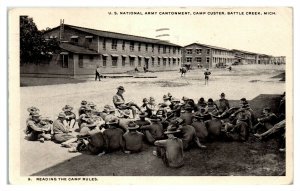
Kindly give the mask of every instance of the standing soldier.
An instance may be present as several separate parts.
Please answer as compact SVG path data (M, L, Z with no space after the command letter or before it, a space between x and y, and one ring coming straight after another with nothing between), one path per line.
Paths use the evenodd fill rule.
M223 93L221 93L220 97L222 98L220 99L219 100L219 114L221 115L226 111L229 109L230 109L229 101L226 99L225 98L225 94Z
M209 75L211 75L211 73L208 68L207 68L204 73L205 79L205 85L208 85Z
M100 68L98 65L95 72L95 82L99 77L99 81L101 81L100 77L101 79L101 73Z

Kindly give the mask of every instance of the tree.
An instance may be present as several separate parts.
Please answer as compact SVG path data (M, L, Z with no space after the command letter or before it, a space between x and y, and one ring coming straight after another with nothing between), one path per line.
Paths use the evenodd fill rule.
M36 25L33 21L33 19L28 17L29 16L20 16L20 62L21 64L30 63L38 63L43 60L52 58L51 57L52 53L56 51L59 47L59 42L55 39L51 39L46 41L43 36L41 31L38 30Z

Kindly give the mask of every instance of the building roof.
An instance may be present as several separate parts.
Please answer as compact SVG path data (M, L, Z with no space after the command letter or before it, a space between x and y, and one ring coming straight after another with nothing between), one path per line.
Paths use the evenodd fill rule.
M194 43L190 44L183 47L185 48L192 45L196 45L208 47L210 48L219 50L232 51L232 50L220 47L209 45L204 44L200 43Z
M119 39L133 41L141 42L158 44L165 45L173 46L182 47L182 46L165 41L164 41L157 39L132 35L120 33L107 31L93 29L82 27L72 25L64 24L64 27L68 27L77 30L87 33L102 37ZM55 29L59 28L60 26L56 27L44 32L46 33Z
M259 53L250 52L242 50L233 49L233 51L236 51L244 53L249 54L257 55Z
M73 45L73 44L66 43L62 43L59 45L61 49L74 53L80 54L84 54L97 55L98 53L96 51L90 50L80 46Z

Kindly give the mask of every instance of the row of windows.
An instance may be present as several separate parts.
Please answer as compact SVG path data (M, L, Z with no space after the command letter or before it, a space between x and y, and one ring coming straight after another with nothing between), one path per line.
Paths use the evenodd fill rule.
M194 50L196 54L201 55L202 53L202 49L198 49L200 48ZM186 54L193 54L193 49L186 49ZM209 55L210 53L210 49L206 49L206 54Z
M202 62L202 58L201 57L197 57L196 56L195 61L201 63ZM192 57L187 57L186 60L186 62L191 63L192 61ZM206 63L209 63L210 62L210 58L208 56L206 59Z

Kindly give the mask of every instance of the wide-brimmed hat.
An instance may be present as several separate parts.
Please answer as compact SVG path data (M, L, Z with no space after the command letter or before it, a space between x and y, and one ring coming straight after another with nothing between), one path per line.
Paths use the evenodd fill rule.
M81 105L87 105L87 101L86 100L82 100L81 103Z
M66 118L66 116L64 112L60 112L58 116L60 118Z
M180 130L173 126L170 126L166 129L168 130L163 133L165 134L172 134L180 132Z
M152 97L150 97L149 99L150 101L154 101L156 100Z
M169 93L166 95L170 98L173 96L171 95L173 94Z
M96 106L93 102L89 102L88 105L88 106L92 107L95 107Z
M113 117L110 119L109 120L106 124L110 125L117 124L119 123L119 119L117 117Z
M160 119L157 115L153 115L150 117L150 121L157 121L155 122L160 121Z
M40 117L42 115L38 114L40 113L36 111L29 114L31 115L29 116L34 117Z
M131 123L130 121L127 128L130 130L134 130L139 128L139 127L135 122L131 121Z
M28 108L27 107L27 111L30 113L37 112L41 111L37 108L38 107L32 106Z
M168 100L170 98L166 95L163 95L163 100Z
M145 112L141 112L139 115L139 117L145 117L149 114Z
M125 91L125 88L122 86L120 86L116 89Z
M73 107L69 105L65 105L62 109L64 111L72 111L73 109Z
M110 113L115 112L116 109L112 106L110 106L109 111Z
M222 92L220 95L221 96L225 96L225 93Z
M122 113L124 117L125 116L129 117L131 114L132 113L128 110L124 110Z
M143 98L142 102L148 102L148 99L147 98Z
M85 111L91 111L92 109L88 106L86 106L85 109Z

